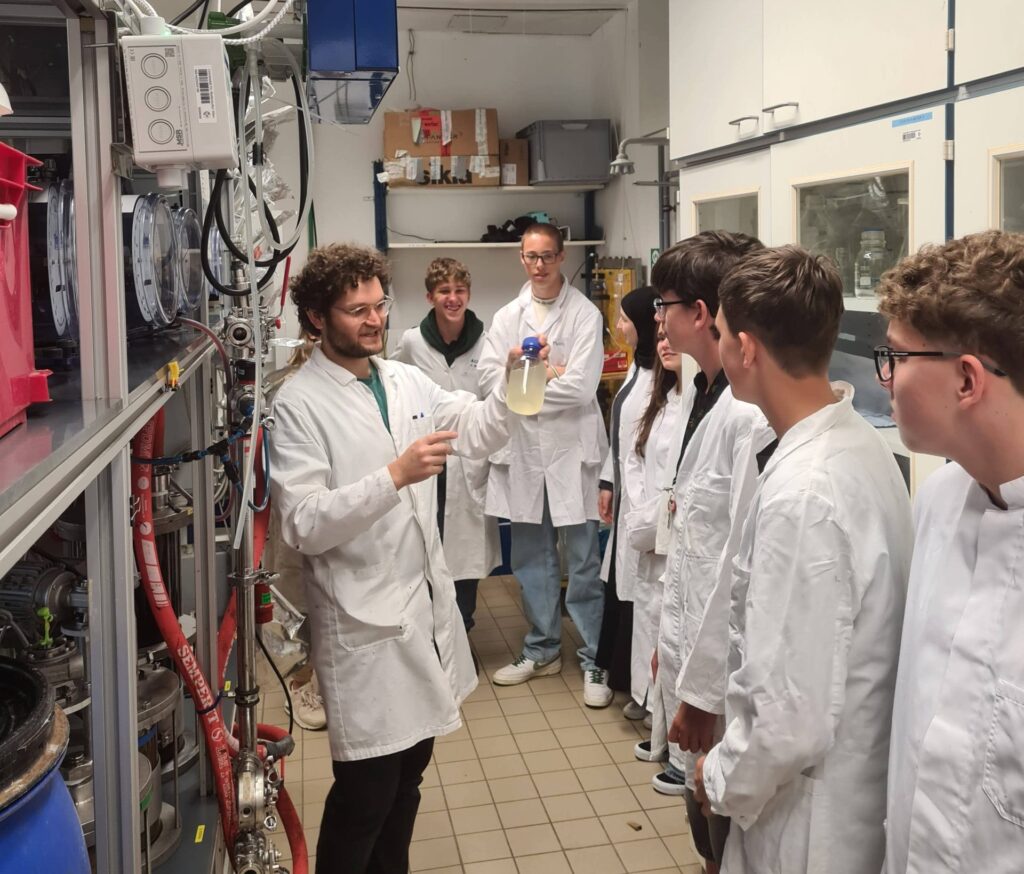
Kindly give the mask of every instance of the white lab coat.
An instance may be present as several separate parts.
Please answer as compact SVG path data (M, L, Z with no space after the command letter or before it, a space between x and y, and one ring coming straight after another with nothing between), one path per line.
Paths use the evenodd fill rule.
M835 387L841 399L801 421L782 437L753 498L733 567L729 665L724 737L705 758L704 783L713 811L734 819L723 862L723 874L863 874L881 869L884 851L883 825L891 713L912 537L907 489L889 448L852 407L852 387L838 382Z
M436 520L436 484L433 478L397 491L386 467L417 439L439 430L454 430L460 434L453 447L457 454L482 458L502 445L507 435L503 388L482 403L466 392L445 393L415 367L373 357L387 394L391 433L385 427L372 392L344 368L330 361L318 347L309 362L281 388L272 408L277 423L270 440L272 496L285 541L304 555L314 663L325 704L332 759L343 761L381 756L406 749L427 738L452 732L460 726L459 706L477 682L450 574L443 555Z
M774 440L774 434L758 407L737 400L728 386L705 418L683 457L679 478L685 483L682 496L676 500L678 532L669 564L673 576L671 616L680 667L675 679L675 698L711 713L723 714L729 643L730 586L732 561L739 544L738 530L744 521L758 480L756 455ZM692 785L696 756L686 751L683 755L688 782Z
M637 454L634 439L626 459L624 478L629 497L630 510L623 521L630 547L637 555L631 659L631 694L635 702L643 705L651 685L651 659L656 646L662 606L663 585L661 580L665 565L665 556L656 552L657 525L674 476L682 431L682 392L677 388L669 393L663 406L652 423L643 458Z
M494 317L479 366L482 390L488 394L505 381L508 349L517 347L525 337L545 334L550 345L549 363L567 368L562 376L548 381L543 409L536 416L509 416L509 445L492 455L487 498L487 513L522 523L541 524L543 516L543 501L546 488L553 526L561 527L598 519L598 476L609 445L596 395L603 367L602 317L595 304L565 281L543 324L535 324L530 283L525 284L515 300L501 308Z
M444 549L446 561L454 579L462 580L486 578L500 563L500 541L496 519L484 515L489 464L487 459L475 459L453 456L447 461L444 518ZM483 350L485 335L481 336L471 350L459 357L449 367L444 356L426 342L418 326L405 331L390 359L416 366L445 391L467 391L481 398L480 373L477 366Z
M1024 477L1000 488L1007 510L997 509L986 493L958 464L949 464L931 476L918 493L915 508L916 537L894 708L889 780L886 874L968 874L1019 874L1024 868L1024 597L1020 562L1024 549Z
M613 552L615 557L615 584L617 597L623 601L633 601L637 575L639 570L640 554L630 546L625 520L632 507L627 481L626 465L630 450L635 446L637 429L649 402L652 385L652 373L650 369L638 367L635 361L630 367L623 387L634 380L632 389L621 405L618 423L618 459L613 459L613 453L610 447L600 474L600 481L614 483L616 475L615 467L617 460L619 492L613 521L614 529L604 554L600 576L603 581L608 582ZM614 541L615 549L610 547Z

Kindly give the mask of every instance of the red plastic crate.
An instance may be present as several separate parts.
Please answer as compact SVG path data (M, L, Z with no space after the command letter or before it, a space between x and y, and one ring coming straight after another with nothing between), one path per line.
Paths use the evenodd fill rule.
M25 181L28 166L39 166L41 162L0 142L0 206L10 205L17 211L14 220L0 220L0 337L4 338L0 344L0 437L25 421L25 409L32 403L50 400L47 382L50 371L35 369L32 324L31 289L29 267L27 191L39 190Z

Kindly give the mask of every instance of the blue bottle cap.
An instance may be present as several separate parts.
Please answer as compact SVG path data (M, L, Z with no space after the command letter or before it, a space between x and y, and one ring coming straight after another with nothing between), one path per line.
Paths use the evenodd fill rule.
M533 357L538 357L542 347L538 338L534 337L526 337L522 343L522 349L524 354Z

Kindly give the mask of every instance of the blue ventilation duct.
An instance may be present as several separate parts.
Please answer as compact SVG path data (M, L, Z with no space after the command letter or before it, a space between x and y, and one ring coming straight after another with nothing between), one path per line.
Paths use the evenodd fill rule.
M308 96L311 110L319 121L329 121L341 124L364 124L369 121L399 70L398 55L397 0L307 0Z

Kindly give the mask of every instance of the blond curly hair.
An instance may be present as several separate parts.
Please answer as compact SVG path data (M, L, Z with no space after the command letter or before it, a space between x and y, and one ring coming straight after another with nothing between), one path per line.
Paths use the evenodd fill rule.
M904 322L932 343L949 346L951 351L966 352L985 356L1006 372L1019 393L1024 394L1024 234L991 230L952 240L940 245L927 245L883 274L878 290L880 312L890 319Z
M463 284L469 289L471 288L471 275L466 265L456 259L449 257L440 257L433 260L428 267L425 279L426 292L431 293L441 284L449 280Z

